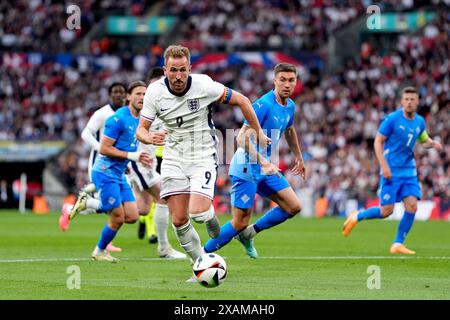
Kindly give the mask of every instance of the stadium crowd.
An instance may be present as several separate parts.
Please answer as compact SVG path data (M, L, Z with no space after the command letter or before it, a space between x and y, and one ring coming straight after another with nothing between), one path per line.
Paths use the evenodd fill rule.
M249 2L241 0L221 1L211 1L197 0L193 1L181 0L170 0L166 7L167 14L180 14L181 19L186 21L181 28L182 39L185 39L184 44L198 51L225 51L229 52L248 49L266 50L271 49L314 49L325 43L330 33L355 18L364 11L362 1L354 0L330 1L317 0L289 1L258 0Z
M0 49L18 51L55 53L66 52L73 48L76 44L91 28L105 16L113 14L126 14L141 15L145 9L145 0L101 0L97 1L93 0L64 1L50 0L19 0L15 1L0 1ZM67 18L76 11L72 9L68 11L69 5L77 5L80 13L80 27L72 30L67 28Z
M330 214L338 214L343 208L346 199L357 199L362 205L370 197L374 197L379 183L378 164L373 153L373 142L381 118L398 107L396 94L405 84L413 84L419 88L421 95L420 113L426 117L428 134L441 141L445 149L440 155L435 151L417 147L416 158L424 198L429 199L435 196L450 200L450 65L448 59L450 55L450 17L443 12L436 21L425 28L419 35L400 35L397 48L387 53L378 52L368 43L363 44L360 59L349 60L339 73L323 74L312 69L301 75L301 89L295 99L298 105L296 126L307 165L308 177L306 183L292 176L287 169L291 156L285 142L280 145L280 165L294 189L308 188L316 197L326 197L330 203ZM129 82L136 79L145 79L146 71L158 61L158 57L143 58L139 63L127 62L121 57L121 63L98 68L80 59L65 68L55 61L36 64L13 61L4 53L0 66L0 140L64 139L73 143L73 147L60 156L57 161L68 186L74 191L87 181L88 147L80 141L80 133L93 111L108 102L107 85L115 81ZM193 30L203 39L215 39L205 47L219 49L214 34L204 34L203 28L209 28L209 22L194 18L214 6L217 14L215 21L228 25L220 16L225 12L234 12L232 16L245 18L249 10L267 12L267 1L256 1L248 8L240 5L241 1L230 1L225 7L215 2L173 0L173 7L190 17L183 35L188 38ZM253 100L272 88L271 72L251 65L242 65L220 70L206 70L214 79L247 95ZM218 106L213 120L220 131L239 128L243 118L238 111ZM2 33L15 35L22 51L33 50L46 34L45 30L31 37L37 42L27 42L27 31L19 24L13 28L8 22ZM217 184L217 202L220 212L228 212L230 183L226 165L220 167ZM316 37L314 43L319 43L318 39L325 39L327 31L317 29L306 31L312 24L299 15L300 30ZM46 48L57 51L65 48L66 42L56 40ZM350 18L354 13L344 14L346 6L355 1L341 1L343 5L332 8ZM274 28L285 37L293 39L289 26ZM298 1L297 6L320 3L326 9L330 1ZM270 37L253 26L241 24L245 30L256 30L259 37ZM281 14L286 8L281 1L270 1L281 5L272 10ZM347 22L339 18L329 24L330 28ZM239 43L231 41L230 50L239 49ZM9 10L11 6L1 3L0 11ZM210 28L218 34L225 35L219 28ZM42 2L37 0L29 2L29 6ZM3 14L0 19L11 19Z

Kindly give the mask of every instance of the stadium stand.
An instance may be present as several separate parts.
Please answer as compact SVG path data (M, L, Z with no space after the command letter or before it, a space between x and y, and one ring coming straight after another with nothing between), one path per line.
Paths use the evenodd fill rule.
M420 113L426 117L429 136L439 137L446 149L440 157L434 150L417 149L417 163L425 200L438 195L444 203L450 200L450 65L448 61L450 54L450 15L443 10L435 20L417 33L400 35L397 47L387 52L377 50L368 42L362 44L360 56L349 60L338 72L328 73L316 66L305 67L301 75L301 83L295 99L298 105L296 125L309 171L306 184L290 175L287 166L289 155L286 144L280 146L280 165L294 189L305 189L316 198L325 197L329 203L329 214L341 214L347 199L355 199L362 205L376 194L379 174L372 146L378 125L383 116L397 107L395 100L398 90L406 84L414 84L419 88L422 99ZM128 81L145 78L147 70L161 61L161 49L133 55L119 53L102 56L73 56L65 60L57 54L69 51L88 29L109 12L115 12L141 15L148 4L143 1L83 1L82 31L69 34L65 28L65 21L58 18L65 8L56 1L35 1L1 2L0 7L1 43L0 72L0 140L67 140L73 145L56 159L66 185L72 193L86 182L88 149L80 140L80 132L94 110L107 102L107 85L115 81ZM242 50L263 51L276 49L291 50L314 50L325 43L331 33L355 20L364 13L368 1L298 1L288 5L283 1L254 1L244 6L242 1L236 0L224 2L171 0L160 13L177 15L183 23L179 24L179 42L192 48L194 53L217 52L233 53ZM209 67L204 70L214 78L254 99L272 87L271 75L265 67L249 64L227 65L223 68ZM227 166L220 166L216 202L219 207L218 212L228 212L230 183L227 173ZM239 128L242 118L238 113L218 106L214 118L218 130ZM410 9L412 1L386 1L385 8L398 11ZM23 13L30 17L31 25L24 22ZM253 13L258 19L248 19ZM135 5L130 13L130 3Z

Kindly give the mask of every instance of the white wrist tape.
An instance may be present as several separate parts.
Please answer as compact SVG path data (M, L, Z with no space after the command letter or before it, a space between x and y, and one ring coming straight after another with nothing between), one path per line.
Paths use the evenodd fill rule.
M141 152L139 151L135 152L128 152L127 157L130 160L137 162L139 162L139 159Z

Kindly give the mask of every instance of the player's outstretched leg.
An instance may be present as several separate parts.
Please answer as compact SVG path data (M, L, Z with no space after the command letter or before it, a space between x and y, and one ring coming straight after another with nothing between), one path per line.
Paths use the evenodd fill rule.
M74 205L67 203L63 204L59 220L59 224L60 228L63 232L67 230L69 226L71 220L74 219L77 214L87 215L90 214L97 213L97 211L100 206L100 201L91 197L85 192L82 190L79 195L75 204Z
M235 237L244 247L246 253L250 258L257 259L258 257L258 253L255 247L254 246L254 242L253 238L250 239L245 236L245 229L244 231L240 233ZM251 227L253 226L248 226Z
M63 232L67 230L69 226L70 222L69 217L71 211L73 207L73 205L68 203L65 203L62 208L61 213L59 220L59 226L61 230Z
M106 250L108 245L113 240L117 233L117 230L111 228L108 224L103 228L100 239L96 247L92 253L92 259L98 261L103 261L112 262L114 263L119 261L120 260L110 255L108 251Z
M70 220L73 220L79 213L87 208L87 202L88 196L86 192L82 191L81 190L76 201L70 212L69 217Z
M361 212L355 211L351 212L344 223L343 228L342 234L346 237L349 236L349 235L359 221L363 220L376 219L382 219L381 211L380 207L372 207L370 208L365 210L359 211Z
M123 224L125 219L124 220L125 213L123 208L124 207L120 206L115 208L108 207L104 207L105 211L110 212L110 216L109 223L105 225L103 229L99 240L96 247L92 253L92 259L97 261L118 262L119 259L112 257L107 249L107 247L112 241Z
M97 191L96 187L94 183L90 183L86 184L86 185L82 187L81 191L83 191L92 196L93 196L93 194Z
M207 242L204 247L204 251L207 253L213 252L220 249L221 248L230 242L238 233L238 232L233 226L232 222L230 221L229 221L220 228L220 230L219 235L215 238L210 238Z
M202 250L200 238L197 232L194 228L189 220L187 223L181 226L177 227L173 225L174 231L175 229L176 236L180 244L186 252L191 259L192 264L200 256L204 253L203 248Z
M270 228L279 224L291 217L291 215L277 206L267 212L264 216L259 219L253 224L249 226L239 234L236 238L244 247L246 254L251 258L255 259L259 256L255 247L253 239L257 234L263 230Z
M405 207L405 211L403 216L399 224L395 240L390 249L390 253L395 254L415 254L416 252L405 247L404 242L413 225L415 217L415 213L417 210L417 196L406 196L403 200ZM420 190L417 186L415 193L420 197Z
M196 214L190 214L190 216L195 222L200 223L205 223L208 235L212 238L216 238L219 236L220 230L220 224L217 217L215 215L215 210L213 205L211 204L209 209L207 211Z
M257 258L258 254L254 246L253 239L258 233L266 229L268 229L280 224L285 221L300 213L301 207L299 203L295 203L290 210L292 213L287 212L278 206L271 209L265 215L260 218L253 224L249 226L239 234L239 235L236 239L240 241L244 246L246 252L249 257L253 258Z
M155 207L154 214L154 219L155 227L157 235L158 243L158 247L157 251L159 257L167 259L186 259L187 255L174 249L173 249L169 242L168 237L167 231L169 223L169 211L167 205L163 204L157 203Z

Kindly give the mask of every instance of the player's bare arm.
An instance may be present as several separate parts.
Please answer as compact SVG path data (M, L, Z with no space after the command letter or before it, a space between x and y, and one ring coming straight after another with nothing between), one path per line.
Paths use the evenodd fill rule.
M245 119L247 120L251 128L257 133L257 140L261 148L265 148L270 143L270 139L264 134L257 117L253 109L252 105L250 101L247 97L236 91L232 90L232 95L230 101L227 103L230 105L234 105L238 106L241 110Z
M430 138L426 132L425 130L419 138L419 142L420 140L421 144L423 147L428 149L433 148L439 151L442 151L443 149L442 145L437 141L434 140Z
M384 155L384 145L387 138L381 134L377 134L374 143L374 148L377 159L380 165L381 170L382 174L385 179L390 179L391 177L391 172L388 164Z
M166 133L165 131L151 132L149 130L151 126L152 122L151 120L145 119L141 117L139 123L136 133L136 139L145 144L151 144L159 146L163 146Z
M238 145L244 149L249 155L251 160L261 165L261 167L265 174L270 175L276 174L279 176L280 169L275 165L269 161L264 158L256 149L253 143L251 143L252 137L254 135L254 131L248 126L244 125L241 129L238 135L237 140Z
M108 137L104 135L100 143L100 148L99 152L103 155L114 158L124 159L128 159L136 162L140 162L147 166L152 166L152 158L148 153L144 152L128 152L122 151L114 147L115 140Z
M306 171L303 158L301 153L301 149L298 141L298 137L295 129L294 126L290 126L292 127L287 128L285 132L285 137L290 149L293 153L295 157L294 160L294 165L292 169L292 173L295 175L301 175L302 179L306 179Z

